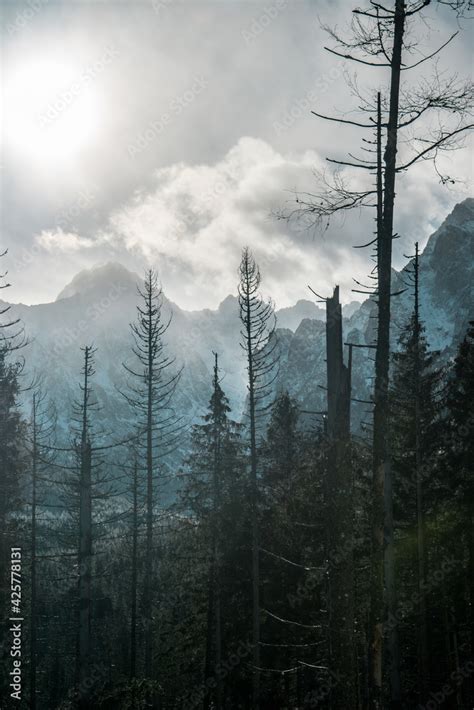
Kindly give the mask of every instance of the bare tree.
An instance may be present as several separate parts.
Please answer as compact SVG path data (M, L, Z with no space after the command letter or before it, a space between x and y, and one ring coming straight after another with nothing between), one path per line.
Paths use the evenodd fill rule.
M146 531L143 605L145 628L145 674L148 679L155 681L153 667L153 538L156 470L157 460L169 452L176 440L177 432L177 422L170 404L181 372L174 368L175 361L166 354L164 338L170 323L170 319L166 320L163 313L163 297L156 273L150 270L146 274L143 287L138 290L142 302L137 308L137 321L130 326L134 342L132 350L135 357L135 363L123 365L131 380L128 391L123 395L137 414L137 424L138 430L137 451L143 451L146 469Z
M420 349L420 338L421 328L419 308L419 256L418 243L416 243L413 267L414 291L414 354L415 414L415 469L417 524L418 590L420 599L419 606L418 635L418 649L421 698L425 699L429 686L428 623L426 593L426 553L424 507L423 502L423 468L421 434L421 401L420 380L421 376Z
M134 452L133 469L132 492L132 562L131 585L131 609L130 632L130 678L133 682L136 676L137 642L137 592L138 570L138 464L136 455Z
M30 590L30 710L36 709L37 661L37 626L38 622L37 605L37 534L38 530L37 511L40 500L38 492L38 484L41 479L42 469L51 462L51 452L46 451L54 434L56 422L54 413L47 403L44 393L40 390L33 391L31 420L30 424L31 436L31 533L30 543L31 547Z
M325 503L327 519L328 541L327 559L335 558L334 551L344 549L353 538L353 491L350 449L350 417L352 346L349 347L349 362L345 365L343 355L342 314L339 299L339 287L335 287L333 296L326 299L327 397L328 404L327 421L328 456L327 485L328 498ZM353 555L350 551L338 564L333 564L329 570L329 611L330 657L331 669L342 678L332 689L331 699L334 710L357 707L354 635L354 576Z
M431 79L422 79L416 87L405 85L402 79L409 71L434 58L458 33L453 34L434 52L420 57L416 39L416 23L431 0L395 0L390 8L373 0L369 0L368 9L354 9L350 36L346 38L326 27L335 45L325 49L337 56L369 67L386 68L388 75L388 97L363 95L354 83L352 87L359 104L359 114L353 118L331 117L317 111L312 112L320 118L372 131L381 126L386 137L382 160L380 129L377 133L377 155L373 160L349 154L349 160L327 159L339 168L332 177L322 174L319 192L297 195L297 208L288 216L308 217L311 222L327 222L335 213L360 207L377 207L377 237L368 244L375 243L377 252L377 286L374 294L378 307L377 340L375 363L373 453L373 524L371 588L371 705L378 710L382 702L382 665L384 609L386 604L388 615L394 615L396 604L393 541L392 482L388 430L388 397L390 346L391 273L396 177L421 161L431 160L443 184L454 182L454 177L440 173L438 158L441 152L457 148L462 138L473 126L471 115L473 85L459 80L457 75L446 77L434 69ZM388 625L386 652L388 656L392 708L399 708L401 692L398 665L398 643L396 626ZM359 170L369 178L356 187L346 181L340 170L341 166ZM471 8L471 2L443 2L464 17ZM400 145L403 150L402 158L397 162ZM387 595L384 601L384 576Z
M94 404L93 395L91 385L91 378L95 374L94 361L95 348L86 345L83 349L84 357L82 372L83 381L81 385L82 399L76 404L76 409L80 422L80 439L77 449L79 460L80 475L79 482L79 538L78 561L78 589L79 593L78 624L77 673L79 707L86 709L89 705L89 679L92 653L91 642L91 625L92 603L91 586L92 570L92 452L90 435L91 427L90 411Z
M260 573L259 569L258 480L257 427L259 417L268 406L266 402L270 387L275 378L276 353L277 343L274 333L275 329L275 320L272 302L266 302L259 293L261 278L259 269L249 249L244 248L239 271L239 294L240 319L243 327L241 333L241 346L246 353L248 381L248 406L250 445L250 501L252 544L252 632L253 654L253 707L258 709L260 698Z

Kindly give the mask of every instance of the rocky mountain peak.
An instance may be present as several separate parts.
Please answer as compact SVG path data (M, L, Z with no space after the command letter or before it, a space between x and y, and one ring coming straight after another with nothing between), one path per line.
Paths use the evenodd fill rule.
M106 294L113 288L125 291L135 290L137 284L142 280L137 274L130 271L124 266L117 262L109 262L89 269L85 269L76 274L70 283L65 286L57 296L56 301L80 295L86 297L91 294L95 298L102 293Z

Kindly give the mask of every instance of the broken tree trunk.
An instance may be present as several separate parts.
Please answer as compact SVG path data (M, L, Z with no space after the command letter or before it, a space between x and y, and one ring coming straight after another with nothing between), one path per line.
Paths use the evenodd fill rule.
M357 708L357 689L355 667L354 626L353 509L353 492L350 447L350 409L351 389L350 356L348 367L343 361L342 317L339 299L339 287L335 287L333 296L326 301L327 391L328 409L327 422L328 456L327 486L328 498L326 502L330 547L328 551L329 569L329 622L331 657L331 670L340 679L331 690L331 707L335 710L348 710Z

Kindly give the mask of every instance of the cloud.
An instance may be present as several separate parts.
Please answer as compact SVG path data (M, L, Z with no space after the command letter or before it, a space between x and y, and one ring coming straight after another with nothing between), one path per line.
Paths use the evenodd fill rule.
M340 284L342 300L347 302L362 295L352 293L354 279L367 284L367 275L373 267L368 250L359 250L352 247L371 241L374 229L374 209L357 210L342 214L320 229L308 229L304 223L279 220L276 215L283 208L294 209L296 192L316 190L315 171L324 169L325 163L315 150L284 155L262 139L243 137L219 160L213 163L192 164L181 162L156 170L150 187L138 191L120 207L112 211L105 228L88 236L60 229L43 231L37 238L39 244L49 252L74 253L78 256L93 255L95 261L113 258L136 268L151 264L158 269L167 296L186 309L214 307L230 293L236 291L237 271L242 247L249 245L262 271L262 290L282 307L309 296L308 285L323 294L330 293L335 284ZM434 180L431 165L422 164L400 178L398 189L396 230L402 238L395 243L395 266L400 267L405 261L403 254L411 253L416 239L423 245L426 239L445 217L456 200ZM347 180L360 180L360 174L347 172ZM420 205L429 205L429 210L420 209Z
M231 291L235 291L237 269L242 248L249 244L261 268L264 290L278 301L279 305L293 303L299 298L307 296L307 283L317 283L319 288L331 288L336 273L348 288L356 256L348 245L346 231L337 230L329 239L278 220L275 215L288 200L293 205L293 192L308 188L314 181L313 170L322 167L322 162L314 150L298 155L282 155L263 140L244 137L217 163L190 165L183 162L156 171L154 187L148 191L137 192L129 203L112 214L106 233L100 237L116 247L118 241L130 252L140 252L152 263L157 265L167 294L186 308L214 306ZM358 258L359 270L367 270L363 259Z
M38 235L36 235L36 243L45 250L49 252L57 251L62 252L75 252L97 246L94 240L79 235L72 232L66 232L59 228L53 230L44 230Z
M100 145L92 140L73 164L65 161L60 171L52 160L37 162L19 157L6 145L2 238L13 259L26 265L12 277L12 297L32 302L51 299L78 270L104 260L121 261L134 270L143 269L147 258L159 267L166 287L178 303L188 306L214 305L235 287L236 270L241 242L249 242L261 262L264 288L283 304L308 295L306 283L322 289L339 280L343 296L350 300L351 275L362 278L371 266L367 252L353 250L350 245L369 240L373 229L370 212L347 214L323 234L300 231L271 219L271 211L285 204L293 188L314 189L313 165L319 166L326 156L342 160L360 147L361 129L316 119L309 111L341 115L358 103L345 83L343 70L352 67L324 50L327 39L317 19L343 30L351 18L345 1L324 0L259 4L237 0L232 3L180 3L164 1L122 4L118 14L114 2L41 3L41 8L11 34L8 29L18 16L18 3L7 3L5 62L6 77L14 75L17 65L61 58L82 74L108 46L116 48L118 55L92 83L100 99ZM403 251L411 254L415 234L422 242L463 195L441 190L429 165L397 181L396 230L404 237L394 243L396 264L401 265ZM434 51L455 30L456 16L438 3L433 4L417 39L418 54ZM440 68L468 68L471 56L469 33L463 31L440 55ZM388 73L360 65L356 76L361 89L385 85ZM469 152L452 154L460 177L472 176ZM21 255L39 246L31 235L40 235L44 243L31 268ZM418 71L405 73L404 89L419 78ZM204 91L193 85L196 77L205 78ZM419 67L429 75L431 61ZM29 95L32 110L42 110ZM48 276L38 281L34 268ZM256 142L240 138L246 135L256 136ZM58 228L75 236L61 237ZM409 146L400 145L400 156ZM139 185L142 189L129 199Z

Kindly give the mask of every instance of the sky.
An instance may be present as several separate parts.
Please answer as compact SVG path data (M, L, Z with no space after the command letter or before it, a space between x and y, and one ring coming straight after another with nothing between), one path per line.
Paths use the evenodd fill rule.
M2 153L1 246L9 251L2 264L9 272L8 301L28 303L51 302L79 270L115 260L138 273L150 266L158 270L166 295L184 309L214 308L235 289L241 247L250 246L262 270L262 291L282 307L311 296L308 285L325 294L338 282L344 303L360 297L350 291L373 268L368 251L353 247L370 240L374 227L373 210L354 211L319 228L278 217L294 209L296 193L317 191L317 172L331 169L326 157L342 160L361 145L364 130L316 119L310 111L361 118L350 111L360 103L348 83L356 81L361 90L385 89L388 71L344 62L323 49L331 43L321 24L344 28L351 18L351 0L226 0L182 2L175 0L4 1L2 7ZM401 268L416 239L423 245L456 203L472 193L472 152L466 147L441 157L438 168L460 179L455 185L443 185L430 162L420 163L401 177L397 186L394 265ZM433 2L412 36L416 59L461 31L437 58L437 70L443 79L473 73L468 20L460 25L453 14ZM430 62L405 77L404 89L428 76L434 63ZM411 152L409 133L400 147L401 158ZM348 181L361 176L347 171Z

